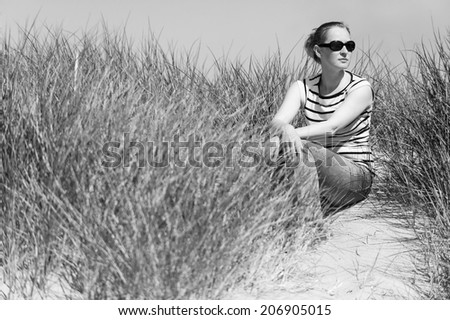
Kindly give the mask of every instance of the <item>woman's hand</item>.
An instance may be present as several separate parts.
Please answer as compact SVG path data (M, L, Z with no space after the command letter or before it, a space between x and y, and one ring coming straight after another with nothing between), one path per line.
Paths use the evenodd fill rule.
M284 154L288 157L294 158L301 156L302 148L303 150L303 145L300 138L297 133L294 127L290 124L277 121L272 121L272 128L273 134L281 136L281 147L283 148Z

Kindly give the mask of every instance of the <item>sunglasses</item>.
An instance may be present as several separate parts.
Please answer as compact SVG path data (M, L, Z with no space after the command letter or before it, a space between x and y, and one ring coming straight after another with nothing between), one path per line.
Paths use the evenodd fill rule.
M345 46L348 51L351 52L355 50L356 45L354 41L349 41L345 43L344 43L341 41L331 41L330 43L320 44L317 46L322 47L327 47L331 49L333 51L340 51Z

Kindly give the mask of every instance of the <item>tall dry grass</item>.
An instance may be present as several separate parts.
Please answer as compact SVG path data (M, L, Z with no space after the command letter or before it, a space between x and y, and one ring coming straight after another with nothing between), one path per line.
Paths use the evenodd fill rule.
M374 77L377 85L377 97L375 117L377 150L380 155L380 161L387 171L380 184L381 198L400 203L407 214L403 217L410 227L415 227L423 244L423 252L427 267L420 271L432 284L432 292L423 292L426 297L444 299L450 299L450 151L450 34L442 36L436 31L434 43L423 43L404 55L404 70L400 72L393 72L388 67Z
M174 165L166 144L179 135L183 141L191 137L224 145L249 141L260 141L262 132L274 107L278 105L292 74L300 76L305 70L291 68L275 58L254 66L249 73L238 63L217 63L218 77L209 81L190 54L178 56L175 52L164 52L152 38L136 53L124 37L109 33L90 35L78 39L48 29L43 37L28 29L16 45L4 40L2 52L4 129L4 146L2 153L4 176L3 237L4 258L2 265L4 280L9 289L6 297L32 297L49 295L49 279L61 279L68 286L66 296L99 299L169 299L218 298L237 282L246 278L249 256L259 259L254 253L261 249L260 243L266 239L281 239L275 252L283 251L289 236L304 228L306 220L317 214L310 197L306 173L290 185L272 185L271 169L261 165L255 168L238 166L239 153L229 166L222 165L216 168ZM102 151L106 142L117 142L117 153L130 153L118 166L104 166L111 159ZM151 156L158 161L170 160L167 166L152 167L141 161ZM154 142L154 150L141 152L140 145L148 142Z

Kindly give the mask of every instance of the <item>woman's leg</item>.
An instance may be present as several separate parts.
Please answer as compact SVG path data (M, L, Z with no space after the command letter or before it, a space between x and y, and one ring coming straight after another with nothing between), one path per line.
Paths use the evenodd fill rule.
M275 136L268 141L271 159L277 161L275 170L278 182L300 178L298 173L303 172L310 181L309 186L312 194L321 195L316 197L320 202L324 214L330 214L354 205L366 199L371 189L372 181L372 175L369 170L364 168L351 160L333 152L333 151L315 143L308 141L302 140L303 147L302 152L297 159L293 159L288 155L279 138ZM291 177L297 173L297 177Z
M306 142L305 145L314 158L314 166L316 167L320 186L322 207L328 213L332 213L351 206L366 199L370 191L372 183L372 175L368 169L336 153L331 150L317 144L310 142Z

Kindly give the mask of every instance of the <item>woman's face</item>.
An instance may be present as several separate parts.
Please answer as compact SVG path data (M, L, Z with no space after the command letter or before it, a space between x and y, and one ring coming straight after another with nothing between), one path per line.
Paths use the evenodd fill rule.
M323 67L324 66L335 68L343 70L348 68L350 62L351 52L350 53L345 46L339 51L333 51L327 47L316 47L316 48L320 54L321 63ZM351 40L349 32L345 28L337 27L333 27L327 31L325 41L322 43L329 43L332 41L340 41L345 43Z

